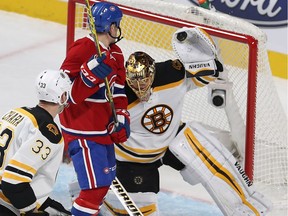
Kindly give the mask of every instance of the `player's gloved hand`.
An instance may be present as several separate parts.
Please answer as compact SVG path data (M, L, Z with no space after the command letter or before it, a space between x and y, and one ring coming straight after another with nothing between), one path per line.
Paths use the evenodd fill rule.
M64 216L72 215L70 211L66 210L62 204L54 200L49 197L48 197L44 203L41 206L38 210L47 212L51 215Z
M211 82L211 77L215 78L219 76L219 72L223 72L223 66L218 60L217 55L218 55L215 43L211 37L204 30L197 27L193 28L188 28L184 27L176 31L173 36L172 43L173 48L176 54L180 60L183 64L186 70L186 75L188 78L199 77L204 78L203 83L205 84L209 83L209 79ZM205 76L207 78L205 81ZM202 80L198 80L198 82ZM210 76L210 78L207 77Z
M111 138L114 143L121 143L126 142L130 135L130 116L128 111L124 109L118 109L116 111L118 122L118 123L116 126L113 120L109 123L107 128Z
M92 87L96 85L95 84L99 83L100 80L105 78L106 77L112 72L112 68L109 65L109 61L111 61L110 54L111 53L107 52L101 55L101 57L98 57L94 55L89 59L89 61L82 64L81 69L81 77L83 81L88 87Z
M223 66L221 62L216 59L207 62L203 62L189 63L185 64L186 74L187 77L189 78L196 77L200 77L211 76L216 78L219 77L219 72L222 72L223 70ZM199 65L205 65L204 68L202 67L199 68L197 65L201 64Z

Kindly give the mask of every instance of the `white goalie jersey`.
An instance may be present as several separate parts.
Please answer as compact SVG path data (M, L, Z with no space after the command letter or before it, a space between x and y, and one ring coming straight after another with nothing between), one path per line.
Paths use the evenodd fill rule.
M126 92L129 104L128 108L131 118L130 126L132 131L130 136L126 143L118 144L115 146L117 160L141 163L148 163L153 162L161 158L164 154L168 146L175 137L181 122L181 115L185 94L189 91L198 87L204 86L216 78L213 76L203 76L200 78L193 77L187 78L187 72L182 63L178 60L169 60L165 62L156 63L156 72L154 81L152 85L152 93L148 102L140 102L138 98L129 86L126 86Z
M24 205L21 200L15 201L11 201L4 195L2 191L4 191L4 184L9 187L14 188L24 184L30 185L35 195L37 200L35 204L38 207L46 200L52 190L58 169L62 160L62 157L64 145L61 133L52 116L45 110L38 106L31 108L24 107L12 110L3 115L0 121L0 177L2 190L0 190L0 204L8 208L17 215L26 210ZM22 206L20 209L13 206ZM27 197L24 199L28 199L31 197Z

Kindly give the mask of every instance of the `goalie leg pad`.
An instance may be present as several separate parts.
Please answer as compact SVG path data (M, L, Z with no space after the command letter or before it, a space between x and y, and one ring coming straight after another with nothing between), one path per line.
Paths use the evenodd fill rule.
M158 216L159 212L157 200L157 196L155 193L151 192L146 192L144 193L128 193L129 195L136 205L145 216ZM128 215L127 211L125 209L116 196L112 191L109 191L104 202L104 203L101 208L100 214L103 215L107 216L118 215Z
M215 138L205 130L202 126L195 122L187 123L186 127L179 133L169 147L172 153L181 161L185 164L186 168L181 172L182 176L186 172L185 180L192 183L200 181L214 200L224 215L235 215L237 214L241 216L254 215L265 215L269 210L271 205L270 202L258 196L252 184L239 164L228 150ZM187 175L190 169L192 175ZM236 213L237 209L241 210Z
M185 181L191 185L195 185L199 183L201 183L201 179L196 170L192 169L191 168L190 166L186 166L185 168L180 171L180 173L184 181Z

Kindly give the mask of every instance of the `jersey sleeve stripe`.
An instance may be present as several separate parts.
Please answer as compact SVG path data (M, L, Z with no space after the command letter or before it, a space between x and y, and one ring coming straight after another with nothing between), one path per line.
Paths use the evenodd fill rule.
M125 159L129 161L133 162L148 163L153 162L157 160L163 156L163 155L166 152L163 152L163 154L160 154L157 156L153 158L137 158L130 155L125 152L123 152L116 147L115 150L116 154Z
M5 169L6 170L11 172L12 173L19 174L19 175L27 177L31 179L32 181L33 175L30 173L28 173L24 171L18 169L14 167L8 165Z
M180 79L182 80L172 83L161 86L158 86L153 89L154 92L163 90L171 88L174 88L180 85L184 82L184 79Z
M206 84L201 81L197 80L198 79L194 77L192 78L191 78L194 84L198 87L202 87L206 85Z
M14 165L15 167L19 167L21 169L31 173L34 175L35 175L37 171L32 167L26 164L24 164L20 162L15 160L11 160L9 163L10 165Z
M159 154L166 150L167 148L166 146L158 149L143 149L135 148L128 146L123 143L121 144L116 144L118 147L129 152L129 151L134 152L138 154Z
M10 173L10 172L6 170L3 175L3 180L1 181L4 181L12 183L12 182L14 183L16 182L10 180L14 180L18 182L15 183L20 182L29 182L33 181L29 178L24 176L20 176L16 174L12 173Z

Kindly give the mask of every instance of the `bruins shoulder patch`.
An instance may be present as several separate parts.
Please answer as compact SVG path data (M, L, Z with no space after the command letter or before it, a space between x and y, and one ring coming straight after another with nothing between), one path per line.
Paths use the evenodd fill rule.
M182 70L183 66L181 62L177 59L175 60L173 60L172 63L172 67L176 69L176 70L180 70L178 71Z
M51 132L56 136L60 134L58 127L55 125L50 123L45 127L47 127L50 132Z
M62 135L56 123L52 122L49 122L45 124L41 127L39 128L42 134L51 142L55 144L57 144L61 141L62 137Z

